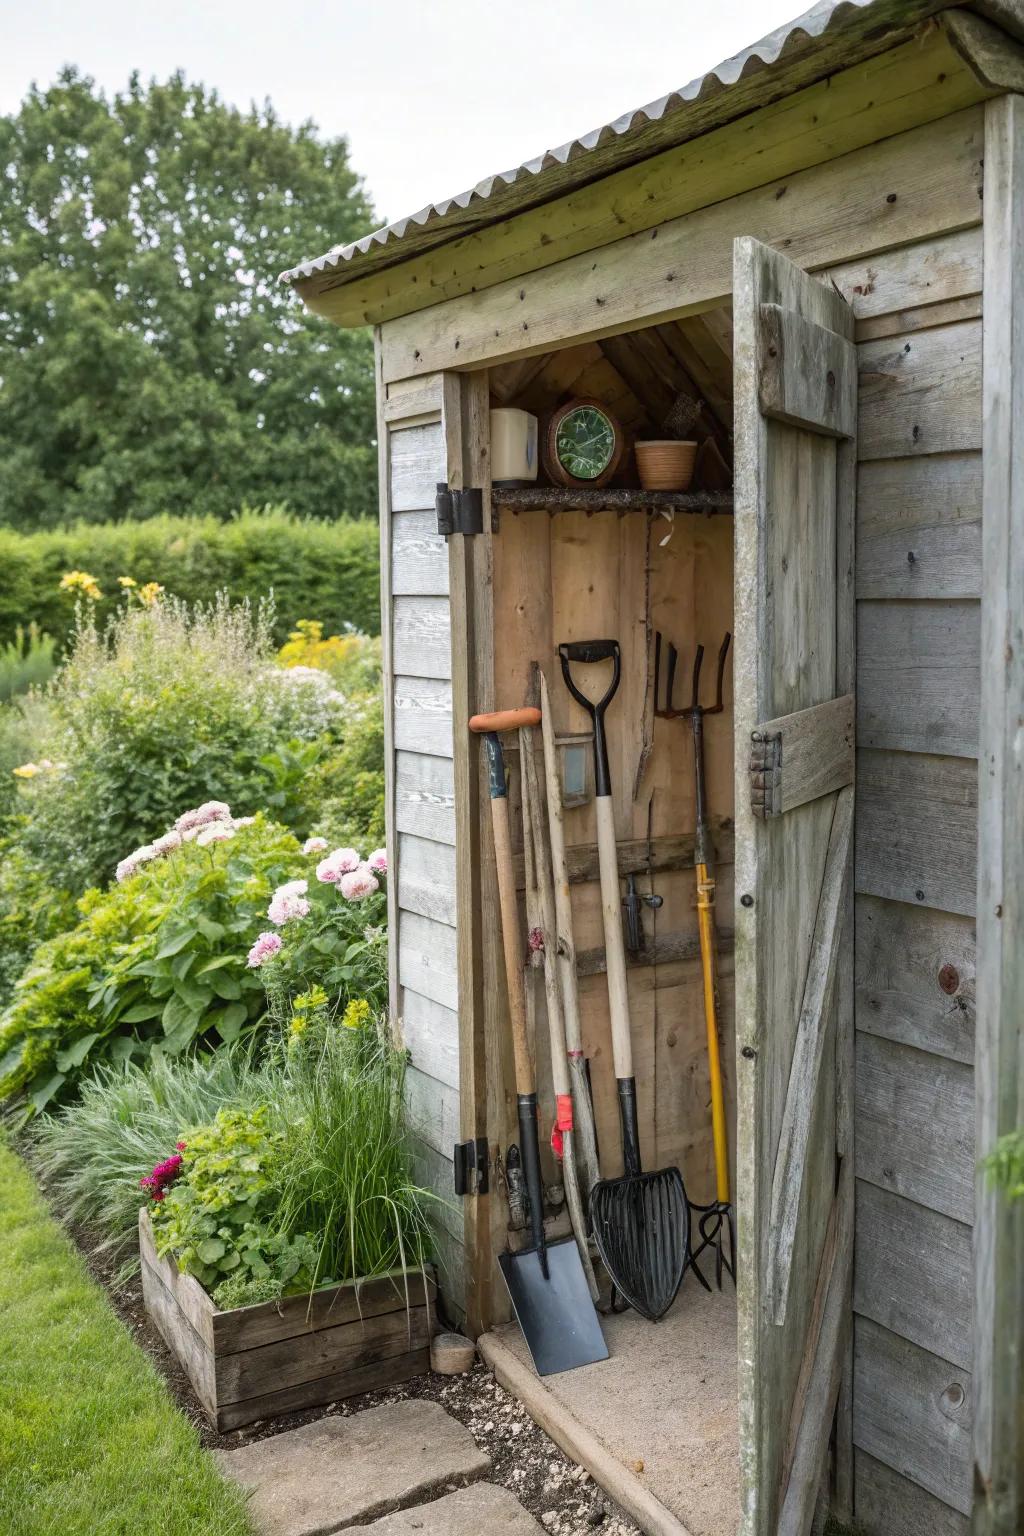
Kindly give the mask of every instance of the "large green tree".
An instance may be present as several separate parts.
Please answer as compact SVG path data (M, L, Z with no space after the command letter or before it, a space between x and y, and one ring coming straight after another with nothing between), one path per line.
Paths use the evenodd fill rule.
M321 140L311 123L295 129L278 121L269 105L242 114L180 76L146 86L136 77L112 100L72 69L46 92L33 88L16 115L0 119L0 521L23 528L191 511L228 516L243 503L286 502L297 512L329 518L375 510L372 347L366 333L344 332L305 314L299 301L275 280L284 266L365 233L373 219L369 198L351 167L345 139Z

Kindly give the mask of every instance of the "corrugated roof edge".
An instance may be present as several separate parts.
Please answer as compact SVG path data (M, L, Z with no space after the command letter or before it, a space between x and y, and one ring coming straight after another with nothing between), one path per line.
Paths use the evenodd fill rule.
M880 47L891 46L890 32L908 28L948 6L947 0L820 0L809 11L677 90L513 169L488 177L466 191L431 205L349 244L340 246L280 273L280 281L297 284L326 273L336 274L331 286L353 281L379 266L394 264L479 226L500 219L511 192L515 192L515 212L559 196L604 174L704 131L702 124L690 122L696 105L732 89L755 74L764 77L764 101L770 98L772 73L793 57L822 52L825 39L878 35ZM1015 35L1024 36L1023 0L967 0L967 4ZM643 131L653 125L671 127L652 144ZM746 97L736 104L736 116L761 104ZM623 152L627 140L635 140L635 153ZM716 127L730 118L728 111L717 120ZM404 241L409 252L392 249ZM532 178L525 196L521 184Z

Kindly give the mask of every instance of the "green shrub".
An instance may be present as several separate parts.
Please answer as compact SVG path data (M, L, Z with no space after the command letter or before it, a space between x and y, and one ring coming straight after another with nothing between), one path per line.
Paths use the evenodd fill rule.
M1010 1202L1024 1198L1024 1129L1001 1136L994 1149L984 1160L983 1165L991 1186L1003 1192Z
M279 827L258 817L224 841L202 844L198 838L146 863L104 893L93 889L81 900L78 926L47 941L36 951L0 1021L0 1098L25 1093L31 1110L39 1111L57 1095L74 1092L86 1071L98 1063L146 1058L152 1051L177 1055L202 1036L231 1042L256 1025L265 1013L264 986L246 960L274 889L304 866L296 839Z
M312 827L336 844L381 844L385 835L384 774L384 728L382 699L380 693L353 699L342 723L342 741L336 749L322 757L312 769L306 789L306 798L313 810Z
M33 622L64 645L74 625L75 593L60 590L61 577L75 569L93 575L104 597L94 606L100 626L116 612L120 597L119 576L131 576L139 585L156 580L171 594L190 602L211 603L218 592L227 591L235 601L246 597L254 602L273 589L276 603L275 641L282 644L297 619L316 614L330 630L343 630L347 625L374 635L379 632L379 530L375 520L323 522L296 519L277 509L247 510L226 524L213 518L159 517L139 522L79 526L24 534L0 528L0 641L13 639L18 628Z
M33 620L26 629L20 623L15 627L14 639L0 646L0 702L6 702L16 695L41 686L50 680L57 666L55 655L56 642L52 636L41 631Z
M319 674L297 674L272 666L269 613L219 599L209 608L190 609L172 599L145 608L132 606L101 636L90 622L77 631L72 652L48 693L53 725L44 749L57 768L25 782L26 820L18 841L58 884L74 893L109 880L118 861L189 807L214 798L230 802L241 814L260 810L273 786L273 774L264 759L297 734L316 739L339 718L344 701Z

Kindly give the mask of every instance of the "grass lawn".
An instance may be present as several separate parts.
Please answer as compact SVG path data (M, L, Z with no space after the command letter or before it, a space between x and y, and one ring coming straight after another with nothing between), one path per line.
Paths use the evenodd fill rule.
M187 1420L176 1410L160 1376L117 1318L70 1243L52 1219L25 1165L0 1141L0 1530L7 1536L248 1536L250 1529L241 1495L222 1481Z

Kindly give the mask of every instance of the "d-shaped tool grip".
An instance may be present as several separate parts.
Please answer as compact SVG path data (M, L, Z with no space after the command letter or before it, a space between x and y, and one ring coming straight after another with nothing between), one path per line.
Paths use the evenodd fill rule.
M610 777L604 723L604 715L619 686L621 671L621 655L618 640L611 639L561 643L558 649L564 681L572 696L590 715L594 725L595 791L598 798L611 796ZM594 703L576 686L571 674L570 663L574 661L586 664L601 662L610 659L614 662L611 682L603 697Z

